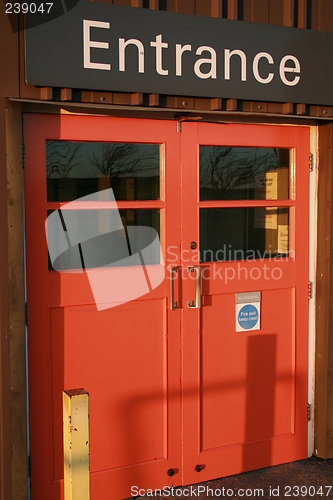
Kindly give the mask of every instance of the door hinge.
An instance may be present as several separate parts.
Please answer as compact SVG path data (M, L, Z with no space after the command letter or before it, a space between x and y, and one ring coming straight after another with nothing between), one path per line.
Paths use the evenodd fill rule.
M313 298L313 282L311 281L309 281L308 286L308 296L309 300Z
M308 403L307 408L307 418L309 422L312 420L312 405Z
M29 454L28 458L28 462L27 466L28 470L27 473L28 471L28 477L31 478L31 457Z
M181 133L181 122L179 119L177 122L177 133Z
M28 303L26 301L25 306L25 324L28 325L29 315Z
M310 154L309 157L309 168L310 172L313 172L313 154Z
M22 141L22 164L24 170L25 167L25 145Z

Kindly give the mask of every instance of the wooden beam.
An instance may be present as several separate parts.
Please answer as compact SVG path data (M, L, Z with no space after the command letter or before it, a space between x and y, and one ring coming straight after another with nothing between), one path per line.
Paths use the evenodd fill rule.
M72 89L70 88L63 88L65 89L61 89L61 101L71 101L72 99Z
M16 459L22 450L12 450L12 418L17 432L17 419L12 413L12 400L15 394L11 389L11 361L12 351L10 346L11 340L11 333L9 321L8 276L8 238L7 197L10 201L10 190L8 193L7 181L6 128L6 116L7 112L6 97L19 97L19 49L18 16L14 14L9 16L5 12L3 7L0 12L0 45L2 49L0 53L0 65L2 69L0 80L0 206L0 225L1 229L0 248L0 500L14 500L17 491L17 500L24 499L19 492L20 485L16 485L14 481L20 481L21 473L15 469L15 465L20 466ZM20 395L18 404L22 401ZM18 443L21 438L17 436ZM18 151L22 151L20 145ZM23 475L27 472L23 470Z
M16 500L25 500L27 493L27 436L26 391L26 356L25 333L25 295L24 272L24 243L23 204L23 177L22 154L22 122L21 105L8 102L6 108L6 145L7 155L6 170L7 174L8 212L8 280L10 340L10 366L11 408L12 476L12 498Z
M306 105L301 103L299 104L297 104L297 115L305 115L306 113Z
M326 460L333 457L333 388L331 382L333 378L333 268L332 264L333 258L333 229L332 206L333 178L332 172L333 162L332 150L333 140L333 125L329 123L318 127L319 133L319 154L318 199L317 269L316 284L316 353L315 364L316 368L315 379L315 435L314 439L315 455Z
M149 94L149 106L159 106L159 94Z
M283 9L283 25L287 27L294 27L294 0L284 0Z
M40 88L40 100L52 100L53 92L51 87L42 87L44 88Z
M236 111L237 109L237 100L235 99L228 99L227 101L227 105L226 107L227 111Z
M307 0L298 0L298 28L306 29L307 27Z
M228 0L228 19L232 19L237 20L238 12L237 4L237 0Z

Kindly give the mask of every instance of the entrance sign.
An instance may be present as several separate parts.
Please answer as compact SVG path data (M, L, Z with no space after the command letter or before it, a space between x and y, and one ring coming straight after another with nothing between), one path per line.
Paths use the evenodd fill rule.
M260 314L261 292L254 292L250 293L236 293L236 332L246 331L253 330L260 330Z
M333 95L330 84L333 79L331 56L333 45L333 34L299 29L213 18L82 1L68 13L47 23L47 30L43 24L26 30L26 83L31 85L111 91L152 93L194 96L230 98L285 102L303 102L320 105L333 105Z

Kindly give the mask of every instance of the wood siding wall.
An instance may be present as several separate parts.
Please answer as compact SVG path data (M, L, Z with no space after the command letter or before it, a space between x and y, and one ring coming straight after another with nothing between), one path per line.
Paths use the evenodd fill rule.
M23 203L21 141L21 113L19 105L13 106L4 99L10 97L48 101L76 102L169 108L203 111L212 110L223 112L242 111L254 114L306 115L310 117L333 117L333 106L314 106L309 103L280 103L245 101L228 98L200 98L171 96L154 94L81 91L74 89L40 88L24 85L24 33L17 28L23 25L23 17L18 15L12 17L11 25L3 7L0 11L0 213L1 238L0 245L0 500L23 500L27 498L26 426L24 293L23 252ZM333 246L331 242L332 224L331 210L332 188L332 124L320 127L318 234L318 265L317 286L318 296L317 319L316 405L315 413L317 454L324 458L333 457L333 328L332 317L333 301L332 258ZM333 31L333 0L112 0L116 4L208 16L326 31Z

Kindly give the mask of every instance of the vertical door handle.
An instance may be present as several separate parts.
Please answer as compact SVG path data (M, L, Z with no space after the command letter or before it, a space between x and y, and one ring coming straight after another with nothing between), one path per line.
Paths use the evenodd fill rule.
M177 275L177 268L175 267L171 267L170 270L170 309L172 310L176 310L177 308L177 302L175 302L174 297L174 283L175 275Z
M196 280L195 278L196 284L196 295L195 304L194 301L188 301L188 307L197 309L201 308L201 266L192 266L188 267L188 273L195 272L196 272Z

